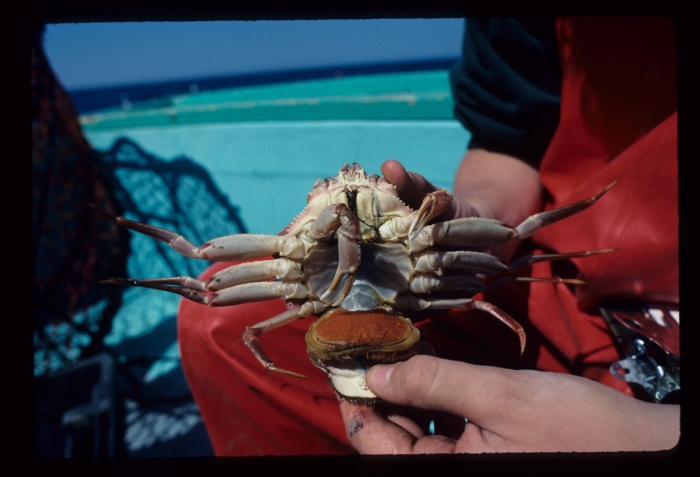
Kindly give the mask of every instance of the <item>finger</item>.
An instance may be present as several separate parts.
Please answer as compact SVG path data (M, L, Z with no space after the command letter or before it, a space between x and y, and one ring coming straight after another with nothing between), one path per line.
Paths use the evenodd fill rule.
M419 355L405 362L392 365L375 366L369 370L366 380L369 387L377 396L389 402L399 405L444 412L467 418L477 424L486 419L508 415L507 402L515 397L518 388L515 372L505 369L475 365Z
M424 198L429 193L439 189L421 175L414 172L408 172L400 162L393 160L388 160L382 165L381 170L385 179L397 186L400 198L410 207L415 210L420 208ZM475 216L475 212L469 205L465 204L461 206L452 201L446 209L439 216L432 219L431 222L450 220L454 218ZM457 215L458 211L462 211L462 208L464 213L469 215Z
M432 435L430 436L426 436L418 439L414 445L413 452L415 454L451 454L456 452L456 441L444 436L438 435Z
M390 421L400 426L417 438L413 446L413 454L430 453L453 453L465 427L464 418L459 418L443 413L391 405L391 411L386 405L382 405L381 409ZM429 430L432 421L436 435L431 435ZM446 428L447 419L450 419L450 427ZM455 420L459 422L455 427Z
M401 199L410 207L414 209L419 208L425 195L438 189L433 185L420 174L413 172L408 172L401 163L395 160L388 160L383 163L381 167L381 171L385 179L397 186Z
M412 435L417 439L426 436L427 434L421 426L416 422L412 419L404 415L400 414L387 414L387 419L392 422L400 426Z
M382 413L391 421L401 426L416 437L419 438L430 434L431 423L434 419L435 412L410 407L400 406L393 404L384 402L379 405L378 411Z
M375 406L349 402L341 398L339 403L341 414L345 427L348 440L357 451L363 454L413 454L413 446L417 438L403 427L389 420L379 412Z
M355 449L362 454L389 454L454 453L457 444L454 440L441 436L425 436L417 437L407 430L404 426L412 427L419 433L414 422L409 424L407 420L393 416L388 420L376 406L351 403L345 400L341 399L339 404L348 439Z
M395 405L390 403L381 403L379 409L389 420L401 426L416 437L420 438L434 434L444 436L455 441L461 437L465 427L465 419L448 413Z

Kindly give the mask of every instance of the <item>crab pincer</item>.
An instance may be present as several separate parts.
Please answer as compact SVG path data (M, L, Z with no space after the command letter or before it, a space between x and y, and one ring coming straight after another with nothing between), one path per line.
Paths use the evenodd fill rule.
M601 198L615 182L593 197L556 209L534 214L515 227L490 218L470 217L428 224L450 207L454 196L445 190L437 190L426 195L418 210L413 210L402 201L395 186L377 175L367 175L361 166L344 164L336 177L317 180L307 198L307 207L278 235L240 234L219 237L197 246L178 233L101 212L120 225L165 243L186 257L224 262L272 256L276 258L236 264L218 272L206 280L183 276L151 279L115 278L103 282L164 290L208 306L225 306L272 299L297 299L302 304L244 329L241 339L266 370L296 378L305 376L278 367L263 349L261 336L296 320L314 315L322 317L310 327L306 337L308 353L313 363L327 373L334 390L346 399L370 402L376 398L365 386L364 377L368 368L374 364L406 359L416 354L420 333L404 315L410 310L443 309L483 310L518 334L521 355L526 346L525 329L506 313L490 303L471 298L478 293L491 291L514 281L548 282L556 284L582 285L584 281L574 278L516 276L517 272L537 262L589 257L610 252L616 249L526 256L510 264L482 251L505 242L529 237L542 228L585 210Z
M409 240L415 239L428 222L442 213L446 210L453 200L452 194L444 189L441 189L436 191L428 193L423 200L420 209L415 213L415 217L408 231Z
M321 302L329 297L338 286L343 276L347 276L345 282L341 295L332 305L337 306L347 296L355 280L355 274L359 267L361 258L360 245L361 236L359 222L358 218L343 204L337 204L335 208L338 219L337 235L338 245L338 266L334 277L328 289L321 297Z

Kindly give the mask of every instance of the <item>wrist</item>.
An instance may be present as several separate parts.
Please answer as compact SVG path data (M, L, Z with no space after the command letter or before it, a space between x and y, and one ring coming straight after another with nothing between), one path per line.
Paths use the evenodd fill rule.
M459 215L460 217L473 216L477 213L480 217L496 219L515 227L526 218L541 209L543 198L543 192L539 179L539 172L528 164L514 157L481 149L473 149L465 154L458 170L453 189L458 213L472 215Z

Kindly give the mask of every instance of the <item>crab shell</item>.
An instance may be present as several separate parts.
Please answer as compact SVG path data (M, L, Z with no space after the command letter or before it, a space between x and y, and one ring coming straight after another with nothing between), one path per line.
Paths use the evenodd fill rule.
M350 401L370 403L378 399L368 388L365 381L366 372L372 365L391 363L407 360L418 353L419 332L408 319L391 310L380 308L363 311L350 311L336 308L329 311L312 324L306 335L307 348L311 362L328 374L330 385L338 395Z

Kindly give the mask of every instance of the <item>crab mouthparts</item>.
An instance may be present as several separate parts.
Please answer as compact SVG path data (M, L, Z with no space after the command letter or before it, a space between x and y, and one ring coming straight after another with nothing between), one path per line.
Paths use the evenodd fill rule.
M341 177L347 181L351 181L362 180L366 179L366 174L363 168L357 163L353 163L351 167L347 162L339 171L339 179Z

